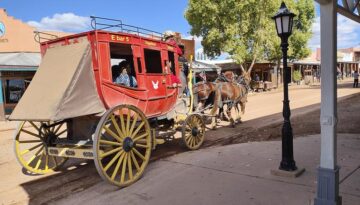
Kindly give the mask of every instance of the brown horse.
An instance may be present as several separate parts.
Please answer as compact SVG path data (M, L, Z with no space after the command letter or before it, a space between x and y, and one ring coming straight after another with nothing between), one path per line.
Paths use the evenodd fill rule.
M242 114L245 112L245 105L247 101L247 96L251 79L250 75L244 72L244 74L238 78L235 82L225 82L217 81L217 89L215 93L215 97L213 109L211 111L211 115L215 115L219 109L221 114L223 112L223 108L226 103L227 107L226 113L229 121L230 121L232 126L234 126L236 121L240 121L241 119L240 115L240 111L237 106L240 105ZM237 116L234 119L231 115L231 109L234 108ZM213 118L211 126L212 128L216 128L216 119Z
M216 89L216 84L211 82L201 82L196 84L195 84L193 88L194 100L195 110L198 111L205 108L210 105L212 105L214 100Z

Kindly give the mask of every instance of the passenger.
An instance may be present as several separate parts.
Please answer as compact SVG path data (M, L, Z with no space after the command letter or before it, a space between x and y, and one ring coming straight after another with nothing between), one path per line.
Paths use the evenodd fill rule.
M120 73L120 69L122 69L118 66L120 65L113 65L112 68L112 78L113 82L116 82L116 78L118 77Z
M135 77L131 75L127 74L130 73L130 68L129 64L125 61L123 61L119 63L119 65L121 69L122 70L120 74L116 79L115 83L131 87L137 87L137 82Z

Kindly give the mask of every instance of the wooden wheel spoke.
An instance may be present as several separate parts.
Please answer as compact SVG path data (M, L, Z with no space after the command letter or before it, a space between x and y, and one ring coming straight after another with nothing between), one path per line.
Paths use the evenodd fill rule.
M115 139L119 142L123 142L122 141L119 137L119 136L114 133L111 129L105 126L102 128Z
M65 133L66 131L67 133L67 129L66 129L61 132L56 135L59 136Z
M113 124L115 128L119 135L119 137L118 141L121 142L123 138L124 140L125 136L125 135L120 129L117 122L116 121L116 120L113 114L111 116L112 125Z
M104 171L106 172L114 163L123 153L124 151L123 150L121 151L113 157L113 159L105 166Z
M121 110L119 110L119 113L121 125L121 129L123 130L123 134L126 136L127 135L125 127L124 118L123 114Z
M56 126L51 126L49 130L50 130L53 134Z
M191 147L193 147L193 140L194 140L192 136L189 141L190 148Z
M128 154L128 164L129 176L129 180L132 180L133 178L132 166L132 162L130 154Z
M27 130L21 129L21 131L33 136L41 139L41 138L38 134L31 132Z
M101 159L112 154L121 150L122 150L122 147L117 147L119 148L116 148L105 153L104 153L101 155L100 156Z
M151 147L149 145L137 144L135 144L135 146L141 148L146 148L144 149Z
M135 148L133 148L132 151L143 160L145 161L145 157Z
M186 133L188 134L185 134L185 140L187 141L192 138L192 135L190 133Z
M134 115L134 117L131 127L129 131L129 134L131 137L133 132L137 121L138 115L136 112Z
M127 158L127 153L125 153L124 160L122 167L121 177L120 178L120 183L123 183L125 179L126 172L127 162L128 156Z
M105 140L100 140L100 144L105 144L109 145L122 146L122 143L116 142Z
M134 138L133 141L133 142L137 142L137 141L146 137L147 135L148 137L148 133L144 133L146 134L143 134Z
M130 153L132 160L133 161L135 166L138 172L140 169L140 167L135 156L133 151L130 152Z
M57 133L61 128L64 124L65 123L63 123L59 124L56 128L56 130L55 128L53 132L57 135Z
M126 155L126 153L122 153L118 161L114 170L112 174L111 179L114 180L117 173L119 169L120 165L121 164L123 160L125 155Z
M41 154L39 158L35 167L36 170L40 168L39 167L42 161L42 156L44 156L43 153L43 149L42 152L39 154Z
M29 122L39 133L40 131L40 129L37 125L36 126L34 122L30 121Z
M21 152L20 155L23 155L41 146L42 145L44 144L42 143L40 143L34 146L29 149L27 149Z
M126 126L126 132L129 137L130 135L130 116L131 118L130 114L131 116L131 111L132 110L128 109L127 117Z
M193 148L196 144L196 140L194 136L192 139L192 146Z
M22 143L32 143L43 142L40 140L21 140L20 142L20 140L17 142Z
M193 139L195 139L195 145L197 145L200 141L200 140L199 136L197 136Z
M27 165L30 165L32 161L36 158L43 149L42 148L44 147L42 147L27 161Z
M143 121L137 128L134 132L133 134L132 132L131 138L134 138L134 135L135 137L140 130L145 124L145 121Z

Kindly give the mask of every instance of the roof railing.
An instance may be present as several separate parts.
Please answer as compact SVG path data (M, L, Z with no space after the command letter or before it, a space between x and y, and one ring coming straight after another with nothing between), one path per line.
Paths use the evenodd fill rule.
M53 40L59 38L59 36L52 34L44 32L36 31L34 31L34 40L39 43L41 43L45 41Z
M108 18L94 16L90 16L91 20L91 27L95 30L108 30L116 32L124 32L137 35L140 36L161 40L163 39L163 34L158 32L143 28L135 26L125 24L120 20Z

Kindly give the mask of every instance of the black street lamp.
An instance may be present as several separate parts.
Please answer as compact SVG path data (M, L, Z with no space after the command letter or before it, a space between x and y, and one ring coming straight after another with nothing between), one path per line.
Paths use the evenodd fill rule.
M284 92L283 109L283 113L284 121L282 129L282 158L279 169L286 171L292 171L297 170L296 164L294 160L293 153L293 138L292 129L290 121L290 115L291 115L289 103L288 92L288 84L291 81L289 68L287 66L288 39L292 32L293 22L293 17L295 16L286 6L284 2L282 2L281 6L276 15L271 18L274 19L278 36L281 38L281 44L283 55L283 76Z

